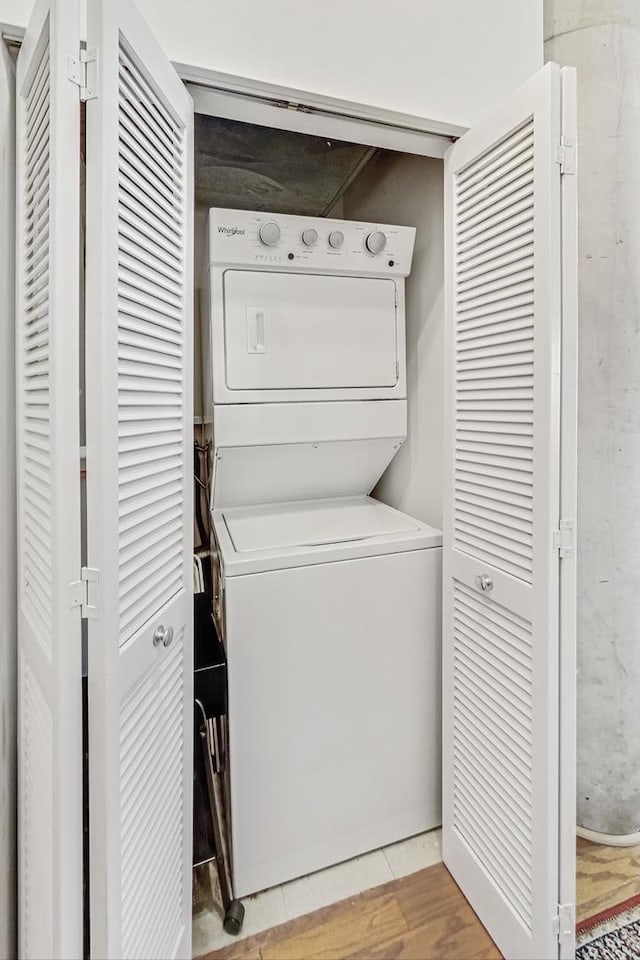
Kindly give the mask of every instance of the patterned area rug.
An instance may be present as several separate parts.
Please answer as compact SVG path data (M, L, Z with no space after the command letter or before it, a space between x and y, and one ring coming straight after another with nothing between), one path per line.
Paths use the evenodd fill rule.
M638 960L640 956L640 896L635 896L618 905L577 924L577 941L576 960Z

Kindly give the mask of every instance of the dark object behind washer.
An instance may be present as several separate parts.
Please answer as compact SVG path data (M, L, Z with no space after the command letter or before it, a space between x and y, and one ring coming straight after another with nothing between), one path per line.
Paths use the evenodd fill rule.
M239 934L244 916L244 908L241 902L233 898L229 849L229 836L226 822L224 796L224 777L227 755L227 728L226 717L227 701L226 658L213 621L210 598L207 594L195 594L194 599L194 786L193 859L194 867L215 862L224 912L224 929L231 934Z

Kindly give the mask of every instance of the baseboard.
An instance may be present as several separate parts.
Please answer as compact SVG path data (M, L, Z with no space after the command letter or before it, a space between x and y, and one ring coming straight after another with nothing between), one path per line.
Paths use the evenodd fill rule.
M577 836L597 844L619 847L628 847L640 845L640 831L632 834L624 835L613 835L602 833L578 826L576 829Z

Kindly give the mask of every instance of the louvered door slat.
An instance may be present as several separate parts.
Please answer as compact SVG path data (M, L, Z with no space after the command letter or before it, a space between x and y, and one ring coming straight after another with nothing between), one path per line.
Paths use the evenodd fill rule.
M503 251L496 256L490 253L476 256L472 259L470 266L467 262L460 264L457 283L459 288L465 287L480 274L491 279L510 274L515 270L519 270L526 266L530 266L533 261L533 247L527 237L523 237L513 249Z
M494 211L480 222L472 225L460 225L459 241L461 252L468 252L477 244L481 247L486 242L492 240L495 236L523 224L531 224L533 217L533 205L531 197L526 197L502 210Z
M551 533L558 522L560 426L558 359L561 347L561 178L555 155L560 136L560 71L550 64L488 121L462 138L448 153L446 164L448 386L446 435L449 443L444 526L444 806L443 845L445 861L504 954L515 960L559 957L559 946L553 931L558 885L559 702L558 697L558 558Z
M496 708L491 698L480 698L473 684L468 682L461 670L458 695L454 700L459 714L458 727L453 739L464 759L475 756L490 771L492 776L502 783L509 796L509 804L513 809L518 808L524 819L529 815L531 798L531 783L525 772L526 761L513 761L513 755L526 752L522 745L523 738L515 736L508 715ZM464 749L464 743L469 743L469 749Z
M155 588L149 591L139 587L139 579L132 583L130 570L121 566L119 592L121 605L120 644L124 644L142 626L153 609L156 595L170 600L171 591L180 587L184 548L182 529L178 528L172 535L158 538L156 552L147 552L145 567L152 582L156 580ZM120 85L118 108L119 125L130 111L132 102L149 117L173 159L174 185L184 179L184 130L173 124L166 107L148 87L139 69L121 46L120 53L120 76L127 80ZM168 190L162 182L136 170L125 158L120 147L119 180L121 190L129 193L145 204L147 217L165 225L174 239L174 260L183 260L182 229L185 218L184 189ZM153 368L157 378L162 375L162 367L176 372L166 375L178 380L184 377L184 336L168 351L162 338L153 331L141 336L134 347L119 326L118 353L120 375L118 391L127 392L127 375L129 371L135 376ZM118 251L118 286L122 310L126 313L128 301L145 304L155 319L171 319L180 324L184 316L184 277L174 293L169 293L164 283L151 282L128 269L129 258ZM185 457L183 431L184 409L176 404L170 417L159 423L151 422L143 413L134 424L119 414L120 450L137 449L155 439L153 434L161 434L164 439L173 437L180 446L179 456ZM121 548L131 547L138 537L143 539L147 531L182 515L184 491L181 485L174 488L168 500L156 500L146 517L138 517L136 527L120 518ZM127 478L120 477L120 491L125 495ZM142 143L138 153L143 156L150 152ZM162 567L162 577L156 577Z
M509 217L505 216L482 232L477 231L465 241L461 240L459 247L460 263L466 263L475 260L475 257L500 248L511 241L527 242L530 237L532 218L531 210L528 204L521 204L521 209Z
M515 320L507 321L498 325L489 325L489 329L473 330L466 330L459 335L459 350L461 354L467 351L475 351L495 347L501 344L515 344L530 340L530 333L528 329L527 318L520 318Z
M98 98L87 103L87 356L92 371L87 383L88 550L91 564L105 572L101 621L89 626L89 678L108 677L91 720L95 748L90 771L92 814L91 858L92 950L95 957L174 958L190 956L190 873L192 749L192 476L192 105L179 79L128 0L89 0L88 34L100 62ZM173 630L168 647L157 640L158 628Z
M492 797L486 790L479 794L464 762L454 765L454 796L462 806L459 830L470 826L474 832L465 836L472 838L481 859L493 865L492 878L502 888L509 899L518 903L523 921L531 927L532 836L530 812L517 817L518 830L524 840L514 849L513 831L508 824L501 830L487 826L503 819L505 808L514 810L513 798L517 795L524 802L524 809L530 811L532 806L531 745L516 747L512 738L507 749L488 748L470 729L471 723L490 741L498 735L503 723L497 708L483 714L476 708L470 715L463 703L469 698L462 686L458 692L462 705L459 712L460 723L454 719L455 735L461 744L459 752L463 759L467 752L476 759L480 767L495 766L496 753L504 757L500 779L503 794ZM525 651L525 669L510 670L492 648L491 637L512 636L512 617L505 616L497 603L492 605L490 621L476 606L469 626L465 632L458 621L454 627L455 656L460 666L459 678L454 679L454 697L456 693L455 683L465 682L485 700L494 697L508 718L509 728L525 736L531 731L532 709L532 683L531 626L521 619L518 625L521 648ZM464 585L454 584L454 599L456 607L474 595ZM474 799L482 795L482 813ZM475 646L485 651L484 655L473 654ZM521 642L524 637L529 639L525 647ZM482 834L478 823L486 825Z
M475 387L481 389L487 381L493 386L496 374L501 367L508 377L531 374L527 382L528 390L523 399L529 402L529 413L533 424L534 302L534 263L531 257L528 267L496 280L487 281L481 272L476 272L472 281L468 279L462 292L458 283L455 304L457 322L464 336L464 321L469 308L485 307L491 320L505 302L512 303L525 292L529 294L530 313L520 319L520 340L509 341L509 330L503 330L501 323L491 323L492 333L487 335L485 326L482 347L470 349L468 340L457 342L456 359L457 378L462 382L473 378ZM491 514L486 515L478 504L475 508L476 523L460 507L460 500L456 493L454 511L454 535L456 547L483 561L488 560L500 569L501 550L505 552L502 569L531 583L533 529L529 528L525 537L518 537L517 545L504 536L504 530L496 524ZM516 479L528 487L531 498L533 487L533 428L529 431L530 441L518 434L505 435L503 444L492 443L490 435L479 431L474 435L458 428L456 432L456 456L467 472L472 472L474 465L496 470L509 466L516 467L523 474ZM527 192L532 198L534 181L532 123L528 122L524 127L511 136L517 143L511 148L506 144L506 151L518 149L517 157L527 165ZM471 191L462 191L456 202L456 223L464 225ZM498 165L492 178L494 184L501 184ZM531 465L527 468L518 462L522 457ZM491 186L484 186L485 195L491 195ZM462 413L458 410L455 415L459 425ZM531 244L535 226L531 221Z
M526 226L513 230L510 236L506 234L499 236L497 240L483 245L481 250L480 244L466 257L461 253L458 259L459 266L458 275L462 278L482 272L488 268L484 265L488 263L492 266L501 266L528 255L533 250L528 236Z
M526 201L533 196L531 178L533 167L533 160L530 159L515 170L512 175L500 181L492 189L488 187L471 202L460 216L459 221L461 231L485 222L508 209L512 211L521 204L526 207Z
M527 137L525 141L518 144L513 150L510 157L505 155L491 171L484 171L482 177L471 187L459 186L459 195L465 204L465 210L460 214L462 223L478 205L489 204L507 187L511 193L520 188L516 185L533 169L532 149L533 141L531 137Z
M458 284L458 301L461 305L468 300L472 300L480 294L490 293L508 288L520 283L526 285L530 279L533 262L531 258L525 265L520 262L513 265L511 269L500 271L500 276L495 278L495 273L490 271L472 280L467 280Z
M143 216L139 216L131 205L126 205L126 194L125 201L119 208L119 228L123 237L128 237L135 245L136 250L143 250L152 256L159 264L163 264L175 271L180 272L180 262L175 259L175 249L171 244L167 246L160 241L153 229L146 224ZM123 241L122 250L128 249Z
M458 658L459 693L456 703L459 713L461 727L469 727L468 734L478 736L474 717L479 716L491 720L493 733L483 753L490 753L495 775L497 771L510 782L509 778L515 778L515 790L520 782L526 783L526 792L523 786L522 803L526 806L530 799L529 789L530 781L526 768L520 763L513 760L513 754L530 747L526 722L519 725L515 721L511 704L505 704L493 684L486 685L481 690L476 681L476 669L466 672L463 658ZM473 642L473 630L466 635ZM460 636L466 632L460 627Z
M475 164L460 172L458 178L458 186L461 196L466 195L480 183L489 180L496 170L500 173L503 164L509 162L513 157L524 149L529 149L533 141L533 133L531 124L525 122L519 125L519 129L511 133L509 139L504 138L493 148L487 151L479 158Z

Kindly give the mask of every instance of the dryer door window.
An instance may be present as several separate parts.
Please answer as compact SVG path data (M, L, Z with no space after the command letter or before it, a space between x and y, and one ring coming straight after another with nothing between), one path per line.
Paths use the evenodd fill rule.
M266 390L394 387L398 378L398 346L395 281L389 279L340 277L228 270L224 276L226 384L230 390Z

